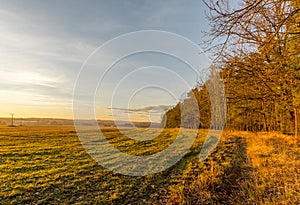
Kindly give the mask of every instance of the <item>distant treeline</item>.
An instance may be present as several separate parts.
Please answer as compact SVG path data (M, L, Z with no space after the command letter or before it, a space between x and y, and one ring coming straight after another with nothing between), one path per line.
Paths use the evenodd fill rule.
M253 131L278 131L285 133L297 134L299 127L298 115L300 108L300 0L287 1L283 0L259 1L252 1L244 0L239 8L231 9L225 1L212 1L204 1L211 11L209 17L212 28L208 36L211 36L209 50L215 51L216 57L215 65L219 75L222 79L225 87L227 112L226 128L231 129ZM187 99L166 112L164 119L167 127L180 127L182 119L180 107L188 107L192 92L197 100L201 119L197 125L184 123L184 127L198 128L209 128L211 123L211 102L206 82L189 92ZM193 105L187 113L195 118L197 117L197 110ZM215 39L224 41L217 45L213 43Z
M46 118L15 118L14 121L14 125L17 126L73 126L74 124L74 120L72 119L47 118ZM162 125L158 122L131 122L125 121L103 120L97 120L99 126L102 127L130 127L147 128L151 126L151 127L156 128L158 128ZM77 120L77 123L82 125L83 126L93 126L95 125L94 120ZM11 125L11 118L0 118L0 126L7 125Z

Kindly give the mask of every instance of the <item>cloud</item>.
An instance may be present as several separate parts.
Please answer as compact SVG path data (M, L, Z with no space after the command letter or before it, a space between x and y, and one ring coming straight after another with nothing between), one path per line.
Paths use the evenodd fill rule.
M107 108L110 109L124 112L125 113L147 113L151 112L152 113L156 113L160 114L163 111L165 111L169 109L174 106L168 105L157 105L153 106L149 106L138 108L133 108L135 109L129 108Z
M11 71L13 70L8 71L4 70L0 70L0 84L13 85L22 85L27 84L36 85L40 85L52 87L58 82L62 81L62 77L58 76L54 77L47 76L37 72L27 71Z
M164 2L159 0L149 1L132 0L128 1L92 1L88 3L81 1L68 1L64 2L56 1L49 2L28 0L24 1L9 0L11 1L1 1L0 16L0 96L6 103L2 107L5 113L10 104L15 104L15 99L20 99L17 103L27 105L32 103L35 113L46 108L37 105L53 105L58 113L63 113L67 105L71 108L72 93L77 74L86 58L101 44L122 34L145 29L156 29L198 36L199 31L195 29L194 21L198 21L198 15L202 16L197 7L197 2L184 3L178 0ZM122 104L113 105L113 109L123 115L130 112L134 115L151 114L156 115L171 106L155 104L172 104L171 100L164 100L161 95L158 99L155 94L148 92L146 97L139 98L133 109L124 109ZM112 73L107 87L122 78L131 65L123 65L122 70ZM171 79L162 81L165 86L174 87L180 94L181 88L177 85L172 85L176 81ZM157 79L154 73L143 78L133 78L132 84L149 79ZM103 65L112 57L108 55L102 62L90 62L90 65L98 69L98 64ZM152 63L160 61L155 55L152 59L149 55L144 58ZM193 76L183 68L179 76ZM89 80L82 91L91 90ZM94 70L85 77L90 79L98 70ZM110 104L101 104L101 111L105 110ZM83 92L82 98L84 102L86 94L89 98L89 92ZM145 62L138 62L136 66L149 65ZM106 97L109 90L101 96L101 100ZM172 68L182 67L177 63ZM120 98L127 93L121 92ZM30 112L29 107L23 109ZM145 106L151 104L157 106ZM195 12L185 12L191 10Z

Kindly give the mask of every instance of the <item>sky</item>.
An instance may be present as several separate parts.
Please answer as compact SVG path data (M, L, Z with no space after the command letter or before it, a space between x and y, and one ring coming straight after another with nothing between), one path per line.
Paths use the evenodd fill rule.
M114 63L101 82L94 86L89 84L89 80L100 73L105 73L101 66L114 57L115 52L136 46L141 40L118 44L105 51L105 58L97 56L97 49L118 36L143 30L154 30L170 32L183 37L200 46L203 39L203 32L209 29L205 15L205 8L201 0L170 0L164 1L158 0L144 1L138 0L86 1L68 0L64 1L0 0L0 97L1 101L0 112L0 117L9 117L11 112L20 118L32 117L73 118L74 89L80 74L84 73L85 82L82 90L94 89L95 116L99 119L110 119L144 121L159 121L164 111L175 105L198 80L198 76L184 62L164 53L150 52L133 53ZM181 49L185 47L167 39L163 40L158 37L156 42L162 43L162 47L172 43L173 48L187 56L189 50ZM198 57L205 67L210 62L204 57ZM89 115L84 115L85 109L81 109L80 117L90 119ZM91 72L86 71L92 66L97 67ZM80 98L81 105L85 107L85 101ZM148 42L147 46L151 46L152 42ZM147 36L143 39L147 41Z

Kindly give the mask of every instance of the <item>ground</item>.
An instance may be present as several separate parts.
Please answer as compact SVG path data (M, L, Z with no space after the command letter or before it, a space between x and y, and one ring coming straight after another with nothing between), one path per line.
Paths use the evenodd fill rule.
M6 127L2 126L0 130L0 204L118 204L296 204L300 202L300 141L298 137L280 135L276 133L256 133L225 131L215 151L204 161L199 161L199 152L207 134L207 130L200 130L197 138L190 152L174 166L160 173L139 177L126 176L118 174L104 168L92 159L83 148L72 126L40 126ZM127 138L119 133L115 128L102 130L109 142L124 152L137 155L148 155L164 149L175 139L178 129L166 129L160 136L149 142L137 142Z

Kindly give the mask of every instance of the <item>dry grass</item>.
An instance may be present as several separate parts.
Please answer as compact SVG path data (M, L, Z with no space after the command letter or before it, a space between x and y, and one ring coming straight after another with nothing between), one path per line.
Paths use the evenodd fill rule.
M198 162L200 148L206 136L206 131L201 131L190 152L179 163L162 173L141 177L133 177L120 175L105 169L93 161L83 148L73 127L26 127L15 127L17 128L0 127L0 204L104 204L242 204L299 204L300 198L300 153L299 138L269 133L225 132L216 150L206 161ZM110 142L124 152L137 155L151 154L164 149L171 143L178 131L174 129L166 129L161 137L155 139L150 142L136 142L123 136L115 129L106 129L102 131Z
M252 166L257 170L253 174L254 182L251 186L253 191L250 196L255 202L265 204L300 204L300 153L299 138L297 137L280 135L275 133L261 133L254 135L255 134L247 135L248 148L247 153Z
M183 184L172 189L173 194L169 201L170 204L300 204L300 155L299 138L290 136L279 135L275 133L258 133L258 134L243 132L226 132L223 137L216 150L206 161L190 163L183 176Z

